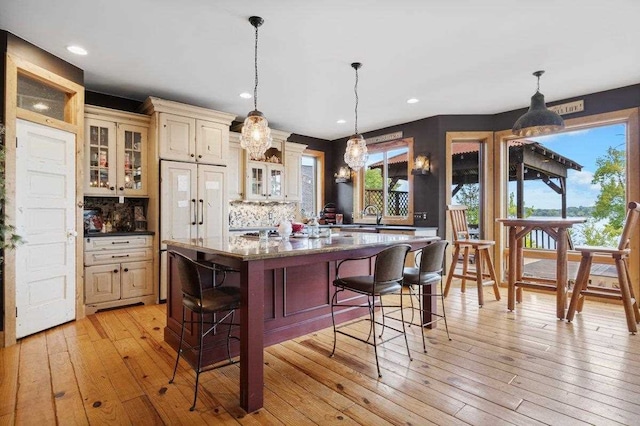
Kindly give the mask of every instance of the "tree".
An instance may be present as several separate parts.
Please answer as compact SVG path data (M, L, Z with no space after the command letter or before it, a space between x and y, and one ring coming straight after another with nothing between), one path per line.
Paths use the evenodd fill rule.
M605 231L613 233L621 234L626 214L626 196L625 181L626 183L625 151L609 147L605 155L596 159L597 168L592 179L592 184L599 184L601 189L596 201L595 207L593 211L593 218L597 220L605 219L609 221L605 226Z
M479 213L480 191L480 184L464 184L455 196L456 200L459 204L467 206L467 220L468 224L477 226L479 223Z
M609 147L605 155L596 159L597 168L592 179L592 184L599 184L601 188L591 215L585 224L577 228L582 235L585 244L599 246L615 246L622 232L626 213L626 193L625 184L626 180L625 151ZM598 221L606 221L603 227L598 225Z
M515 193L510 191L509 196L508 212L508 216L513 218L517 217L517 205L515 201ZM524 206L524 218L532 216L535 210L535 207L530 207Z

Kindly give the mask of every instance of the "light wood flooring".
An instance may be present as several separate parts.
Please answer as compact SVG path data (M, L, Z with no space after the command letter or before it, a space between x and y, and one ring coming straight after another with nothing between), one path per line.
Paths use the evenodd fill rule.
M239 367L230 366L203 374L196 412L189 412L195 375L182 360L175 384L169 385L175 353L163 340L165 305L134 307L104 312L25 338L13 347L0 349L0 425L132 424L136 425L187 424L387 425L470 424L480 425L587 424L640 424L640 338L627 333L622 307L586 301L585 310L572 324L555 320L555 297L551 294L525 292L524 301L513 314L506 311L506 288L501 301L496 301L488 288L483 309L478 307L476 290L473 286L464 294L454 287L445 303L453 341L447 341L442 322L436 330L428 330L428 353L423 353L418 326L409 329L413 361L408 360L402 339L395 339L378 348L383 377L378 380L372 348L339 335L337 355L329 359L333 336L331 328L265 349L265 408L247 415L238 405ZM366 322L351 327L366 336Z

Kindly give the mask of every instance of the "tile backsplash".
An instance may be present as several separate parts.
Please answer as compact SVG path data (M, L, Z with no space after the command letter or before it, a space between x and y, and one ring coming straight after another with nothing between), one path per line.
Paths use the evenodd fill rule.
M237 228L259 227L266 226L277 226L282 220L296 221L300 221L300 215L297 203L259 202L244 202L240 201L230 203L229 210L229 225L230 229Z

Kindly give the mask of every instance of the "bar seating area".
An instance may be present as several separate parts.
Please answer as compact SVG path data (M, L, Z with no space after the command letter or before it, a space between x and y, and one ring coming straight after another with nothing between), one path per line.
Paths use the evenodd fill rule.
M284 426L551 425L639 425L640 419L640 79L639 74L640 0L560 2L515 2L488 0L472 8L446 1L346 2L128 2L125 14L118 3L22 0L0 4L0 425L280 425Z

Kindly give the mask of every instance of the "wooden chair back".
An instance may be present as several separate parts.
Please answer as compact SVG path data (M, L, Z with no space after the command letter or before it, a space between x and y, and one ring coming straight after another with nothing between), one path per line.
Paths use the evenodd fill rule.
M626 250L629 248L630 240L633 231L638 223L638 219L640 215L640 203L633 201L628 203L628 209L624 228L619 241L618 250Z
M470 239L469 231L466 214L468 207L464 205L447 205L447 209L449 213L452 227L453 234L452 238L454 242L459 240Z

